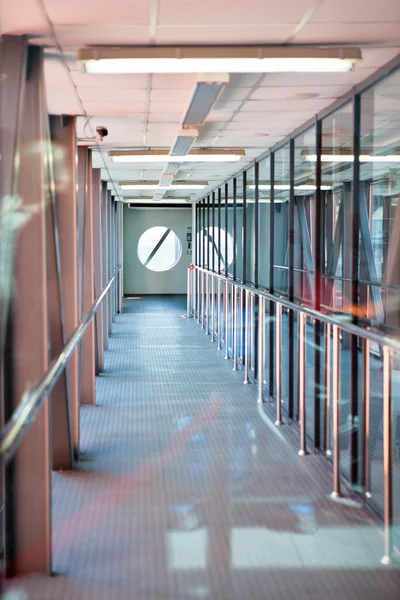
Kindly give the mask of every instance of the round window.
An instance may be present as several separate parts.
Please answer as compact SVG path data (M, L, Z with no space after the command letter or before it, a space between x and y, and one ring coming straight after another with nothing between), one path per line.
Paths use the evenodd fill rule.
M202 248L204 243L205 253L205 258L206 266L212 267L213 263L215 269L218 269L218 262L219 260L220 270L232 263L233 259L233 239L230 233L221 228L215 227L210 227L202 230L198 235L200 238L200 247ZM210 264L207 266L207 256L208 255ZM214 255L214 264L213 261L213 253Z
M139 239L137 253L139 259L144 266L150 270L158 272L166 271L172 268L177 264L181 257L182 251L182 246L180 241L176 234L169 228L161 226L156 226L145 231Z

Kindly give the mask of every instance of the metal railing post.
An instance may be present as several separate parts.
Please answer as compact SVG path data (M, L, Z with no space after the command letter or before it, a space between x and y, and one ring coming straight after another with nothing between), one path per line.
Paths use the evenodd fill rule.
M282 425L282 401L281 394L282 390L281 369L282 328L282 306L279 302L276 305L276 402L277 416L276 420L275 425L279 426Z
M303 456L307 455L306 436L306 400L305 396L306 388L306 341L305 337L306 327L305 329L306 321L305 314L301 311L298 315L299 354L298 368L299 370L299 407L300 429L300 445L299 456Z
M383 451L384 455L383 459L384 465L384 555L380 563L387 565L392 562L393 542L393 533L392 529L393 525L393 438L392 423L393 417L392 394L392 351L388 348L384 346L383 353L383 420L384 446Z
M324 450L326 456L331 456L330 443L330 414L331 392L331 326L328 322L326 325L325 344L325 405Z
M201 272L197 269L196 268L197 274L197 322L200 323L200 319L201 301L200 302L201 294L201 281L200 276L201 278Z
M336 325L333 326L333 368L332 372L333 392L333 490L331 496L333 498L337 498L341 496L340 485L340 346L339 327Z
M239 314L238 309L238 288L233 284L234 302L234 308L233 331L233 356L234 362L233 367L233 371L237 371L238 367L237 368L238 360L238 318Z
M187 318L189 318L191 314L191 270L192 269L188 268L187 273Z
M206 276L205 272L202 272L202 295L201 293L202 301L202 311L201 320L201 328L204 329L205 325L205 277Z
M370 468L369 451L370 429L370 341L365 339L362 341L363 351L363 390L364 430L364 438L363 442L364 450L363 454L364 480L364 493L367 498L371 498L370 487Z
M225 332L225 360L229 360L229 283L225 281L224 292L224 312Z
M206 290L205 294L206 298L206 335L209 335L209 307L209 275L207 272L206 277Z
M211 277L211 342L214 342L214 338L215 318L215 279L213 275Z
M217 349L221 351L221 303L220 299L221 295L221 281L218 277L217 290Z
M246 295L245 318L245 334L244 355L244 359L245 373L244 384L250 384L249 377L249 332L250 326L249 328L250 305L250 298L251 292L246 289Z
M265 366L265 298L261 296L259 298L259 318L258 341L258 403L260 404L264 402L263 395L264 376Z

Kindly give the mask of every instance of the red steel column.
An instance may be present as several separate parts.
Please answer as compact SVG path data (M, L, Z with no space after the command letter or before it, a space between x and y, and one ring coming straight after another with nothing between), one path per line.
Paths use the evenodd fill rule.
M102 257L102 239L101 216L101 169L92 169L92 176L93 235L94 269L94 287L95 297L98 298L103 288ZM97 311L95 318L96 344L96 375L104 370L103 313L103 308L104 302Z
M41 377L48 368L49 331L48 324L45 194L44 175L44 119L48 119L44 101L43 52L41 48L31 47L29 51L29 61L22 121L21 138L20 173L18 191L23 203L23 209L30 218L21 228L17 238L14 277L15 284L12 306L12 322L9 332L9 354L6 372L6 384L7 394L15 408L19 404L26 389ZM51 573L51 463L50 440L50 405L46 402L26 434L14 459L6 472L6 483L8 494L6 500L6 546L5 551L8 574Z
M50 116L50 126L53 155L57 213L59 232L59 242L60 254L65 337L67 339L72 335L78 324L77 252L77 221L76 198L76 118L72 117ZM71 423L74 454L75 458L79 458L79 405L78 382L78 351L76 350L69 361L66 373L68 377ZM53 409L53 446L54 468L61 466L56 455L58 442L56 415Z
M84 255L80 257L83 270L82 283L83 287L81 291L83 295L82 302L83 313L81 319L89 311L94 302L94 276L93 253L93 222L92 199L92 153L85 147L78 147L78 202L81 206L84 217L80 224L80 231L83 237L82 246ZM81 404L86 405L95 405L96 400L95 391L95 348L94 325L93 320L87 330L82 341Z

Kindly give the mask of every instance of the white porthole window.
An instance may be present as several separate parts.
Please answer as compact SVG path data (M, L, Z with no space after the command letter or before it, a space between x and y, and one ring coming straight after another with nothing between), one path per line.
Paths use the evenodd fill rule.
M137 251L138 257L142 264L150 270L158 272L166 271L173 268L180 260L182 253L182 245L177 235L169 228L162 226L156 226L146 230L139 239Z
M197 236L201 236L200 241L200 248L205 248L205 266L212 268L213 262L213 253L214 255L214 266L215 270L218 270L218 260L220 267L220 271L231 264L233 260L233 239L230 233L221 228L215 227L209 227L202 230ZM207 265L207 250L208 248L209 265Z

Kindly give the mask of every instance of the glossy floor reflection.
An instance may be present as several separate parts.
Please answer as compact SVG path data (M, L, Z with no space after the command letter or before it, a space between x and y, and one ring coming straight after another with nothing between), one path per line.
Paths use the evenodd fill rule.
M123 314L117 317L106 358L106 371L97 381L98 407L82 409L82 459L76 472L54 474L54 520L55 578L31 577L12 583L24 589L31 600L86 600L267 599L322 598L397 599L399 595L400 570L380 566L384 540L372 516L355 499L347 497L336 503L329 498L332 478L325 460L318 456L297 457L297 435L291 427L274 428L267 406L257 406L255 385L243 386L243 372L232 372L232 361L226 361L195 321L181 317L185 311L184 297L176 298L140 298L125 301Z

